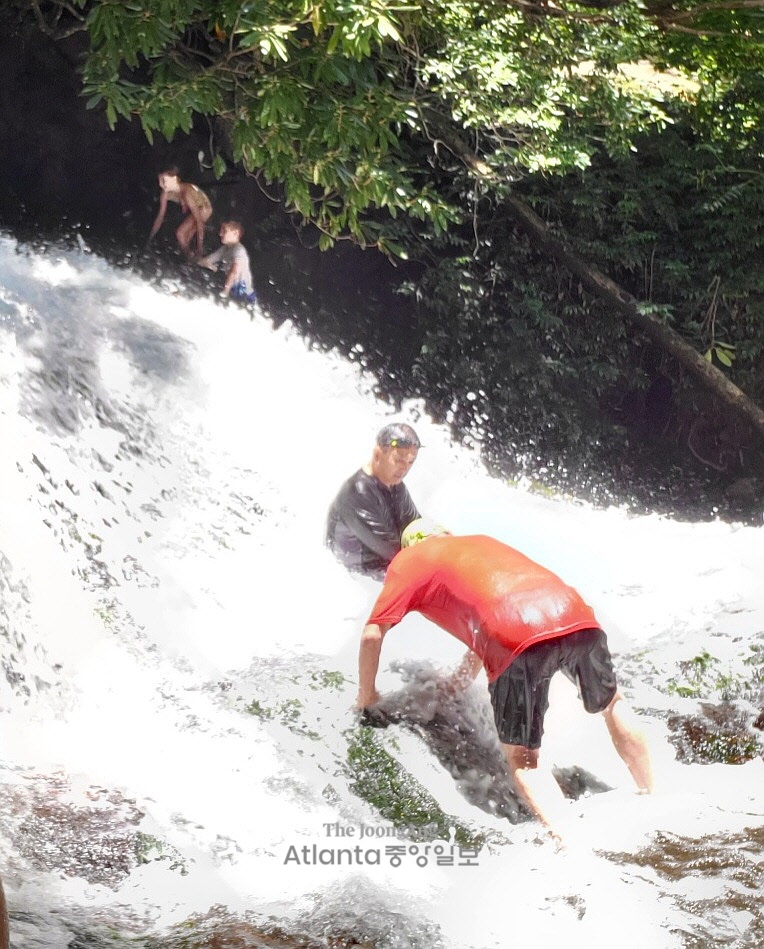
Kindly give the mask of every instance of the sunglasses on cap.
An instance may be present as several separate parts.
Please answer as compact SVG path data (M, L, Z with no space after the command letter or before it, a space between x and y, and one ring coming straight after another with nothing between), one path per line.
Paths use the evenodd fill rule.
M413 448L420 449L421 443L415 431L410 426L398 423L393 423L386 426L378 432L376 440L377 445L384 448Z

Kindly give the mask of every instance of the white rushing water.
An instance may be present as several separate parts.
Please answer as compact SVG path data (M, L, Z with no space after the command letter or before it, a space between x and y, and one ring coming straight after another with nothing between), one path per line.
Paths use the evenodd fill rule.
M535 945L658 947L761 944L764 914L757 902L764 840L764 768L760 754L744 764L681 764L669 739L672 716L697 714L703 701L719 705L726 683L747 680L734 705L740 731L757 741L751 722L762 699L764 548L761 529L716 523L690 524L536 496L487 476L476 454L454 445L417 402L396 414L374 397L374 382L358 365L310 349L288 321L276 331L262 315L157 288L82 251L32 252L3 237L0 241L0 643L5 674L0 763L0 857L15 947L204 945L204 926L233 927L241 941L268 925L315 940L353 937L363 946L489 949L532 938ZM367 459L376 429L393 418L413 422L426 446L406 482L419 507L458 532L491 532L557 571L585 595L608 631L623 689L640 713L655 756L658 792L638 799L597 718L586 716L567 681L554 682L543 751L555 766L595 790L569 803L568 851L557 854L517 812L503 782L484 679L450 706L434 684L462 655L456 640L412 616L386 638L379 686L408 708L409 725L359 730L352 710L358 635L379 586L345 573L321 546L325 510L342 480ZM418 837L410 828L417 801L441 822ZM402 813L380 812L361 786L388 782L383 798ZM177 926L191 919L189 942L171 942ZM698 689L683 697L671 681ZM482 841L472 858L466 840Z

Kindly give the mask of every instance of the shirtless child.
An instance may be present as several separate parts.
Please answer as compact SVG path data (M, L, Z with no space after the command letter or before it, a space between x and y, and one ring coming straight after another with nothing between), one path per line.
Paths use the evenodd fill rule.
M204 225L212 215L212 207L209 199L205 193L195 185L180 180L178 168L173 166L159 173L160 201L158 213L151 230L149 240L153 238L162 226L166 212L168 201L178 202L186 215L175 232L176 238L181 249L188 258L203 254ZM196 234L197 255L191 250L191 244Z

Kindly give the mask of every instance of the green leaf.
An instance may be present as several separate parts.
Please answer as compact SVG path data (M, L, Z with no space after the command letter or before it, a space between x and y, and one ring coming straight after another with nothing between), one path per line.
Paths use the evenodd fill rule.
M390 38L397 42L400 42L401 38L395 26L386 16L382 15L377 19L377 26L380 36Z

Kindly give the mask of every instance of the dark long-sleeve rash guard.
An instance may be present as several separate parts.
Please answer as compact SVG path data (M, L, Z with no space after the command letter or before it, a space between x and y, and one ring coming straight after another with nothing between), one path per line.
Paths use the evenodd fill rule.
M381 579L391 560L401 549L401 533L408 524L421 516L403 482L389 488L376 478L360 469L344 483L330 508L327 521L326 544L348 569Z

